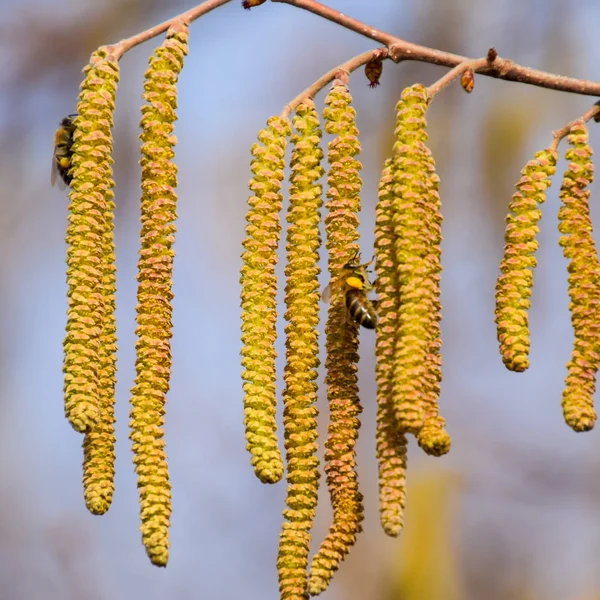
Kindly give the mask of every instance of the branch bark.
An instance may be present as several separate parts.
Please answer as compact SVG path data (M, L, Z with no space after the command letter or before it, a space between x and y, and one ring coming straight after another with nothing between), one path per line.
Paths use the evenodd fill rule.
M272 0L272 2L286 4L309 12L384 45L387 50L386 57L397 63L407 60L423 62L452 68L476 60L471 58L431 48L410 42L387 33L324 5L315 0ZM473 70L482 75L559 91L600 97L600 82L567 77L523 66L498 56L491 62ZM129 50L161 34L177 23L189 24L205 14L229 2L231 0L206 0L206 1L166 21L108 47L109 51L118 59ZM326 74L303 93L303 99L313 95L335 78L335 69ZM359 55L337 68L349 72L366 63L359 62L364 55Z
M453 67L474 59L415 44L379 30L328 7L314 0L271 0L274 2L287 4L310 12L384 45L388 48L389 58L398 63L404 60L411 60L449 67ZM539 87L583 95L600 96L600 82L572 78L525 67L507 59L503 59L498 56L490 67L486 66L476 71L480 74L499 79L533 85Z

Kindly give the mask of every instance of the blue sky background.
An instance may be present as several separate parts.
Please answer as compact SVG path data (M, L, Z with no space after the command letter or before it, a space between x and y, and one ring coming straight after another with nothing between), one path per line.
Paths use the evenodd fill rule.
M172 388L169 394L166 435L173 488L172 553L166 571L151 567L140 542L137 495L128 438L128 398L134 375L134 343L139 182L137 127L144 68L157 39L135 49L123 59L115 128L118 280L118 315L117 480L113 507L103 518L86 512L81 491L81 439L63 418L62 351L66 309L65 258L66 194L48 186L53 133L59 118L75 110L79 73L94 45L69 51L69 35L56 39L46 52L83 53L83 59L26 79L27 53L37 45L35 22L49 27L74 21L73 39L84 15L94 15L101 5L53 0L20 2L1 0L0 122L5 161L0 167L1 238L0 363L0 597L9 599L88 600L231 598L261 600L278 598L275 563L286 484L266 487L254 478L245 449L239 358L239 269L251 146L267 118L329 68L375 45L292 7L269 3L248 13L236 1L197 21L191 28L190 53L179 84L178 156L180 205L176 249ZM502 250L503 216L523 164L551 140L551 132L584 112L594 100L479 78L470 97L455 88L436 99L430 111L430 139L441 175L444 210L444 380L441 404L454 440L451 454L441 459L424 458L412 448L409 478L440 470L455 474L461 482L456 533L465 562L475 567L493 559L497 546L508 550L505 573L527 572L544 599L577 600L589 589L600 587L595 557L600 547L598 433L576 435L563 424L560 397L572 340L564 264L556 230L560 168L545 208L533 301L531 370L521 375L505 371L498 353L493 316L494 286ZM414 2L329 0L328 5L419 44L436 40L450 51L478 57L495 45L501 54L520 63L590 79L599 79L598 6L593 2L490 1ZM364 534L324 598L375 598L402 542L386 539L378 524L374 433L373 336L363 331L360 374L364 409L358 463L368 511ZM377 179L391 140L393 107L401 89L419 79L429 85L445 71L437 67L385 64L383 85L374 92L359 71L351 79L363 149L364 205L361 227L363 253L370 254ZM99 43L113 43L192 5L157 1L147 15L136 5ZM506 123L506 132L524 130L522 143L497 138L495 165L487 160L486 137L497 123ZM499 206L490 192L490 172L507 171L505 200ZM314 546L326 533L330 513L324 480ZM592 188L592 216L598 221L596 186ZM326 431L326 406L321 396L322 430ZM599 135L592 125L592 143L598 145Z

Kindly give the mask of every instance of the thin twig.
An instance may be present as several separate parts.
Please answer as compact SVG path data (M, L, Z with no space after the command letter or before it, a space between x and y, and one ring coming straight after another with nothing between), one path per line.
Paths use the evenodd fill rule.
M315 0L271 0L306 10L346 28L385 45L389 49L388 57L395 62L406 60L411 60L449 67L453 67L473 59L415 44L386 33L321 4ZM500 79L522 83L544 88L584 95L600 96L600 82L571 78L521 66L509 60L496 57L492 67L480 69L480 74Z
M592 106L589 110L580 117L570 122L562 128L553 132L553 140L549 148L552 150L556 151L560 142L568 135L572 127L577 123L582 121L585 123L596 117L600 116L600 101Z
M299 104L305 100L314 98L315 95L329 83L338 78L341 73L348 75L371 60L378 59L382 60L388 57L388 52L387 48L378 48L378 49L366 51L330 70L299 94L285 106L281 113L281 118L287 119L292 112L296 109Z
M123 39L117 43L107 47L107 51L118 60L128 51L137 46L167 31L170 27L179 23L187 25L211 11L231 1L229 0L206 0L206 1L188 10L157 25L128 38Z
M427 88L428 97L430 102L440 92L452 82L463 75L468 69L472 69L476 73L483 68L492 66L488 58L481 58L474 60L469 60L459 64L444 75L433 84Z

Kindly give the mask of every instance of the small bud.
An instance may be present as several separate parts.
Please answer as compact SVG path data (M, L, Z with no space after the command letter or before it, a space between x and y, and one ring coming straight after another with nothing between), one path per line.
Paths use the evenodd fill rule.
M371 88L377 87L380 83L380 78L382 73L383 67L383 61L380 59L373 59L366 64L365 69L365 74L370 81L369 86Z
M493 63L496 59L498 57L498 53L496 49L496 48L493 47L488 50L487 57L488 62Z
M461 77L461 86L467 93L471 93L473 91L475 83L474 76L474 70L470 68L465 71Z
M243 8L248 10L254 7L256 7L264 3L267 0L244 0L242 3Z

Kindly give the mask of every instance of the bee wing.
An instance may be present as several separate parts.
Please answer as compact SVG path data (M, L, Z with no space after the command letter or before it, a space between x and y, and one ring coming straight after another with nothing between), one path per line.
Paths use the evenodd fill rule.
M55 155L53 154L52 158L51 173L50 178L51 186L54 187L58 182L58 188L63 191L66 187L66 185L62 178L59 174Z
M322 302L329 303L331 296L332 291L332 287L329 283L324 289L321 295Z
M54 187L56 183L57 178L57 174L56 161L54 153L53 152L52 159L50 178L51 186Z

